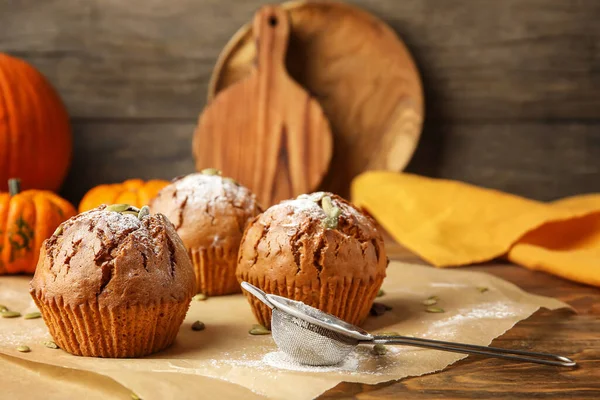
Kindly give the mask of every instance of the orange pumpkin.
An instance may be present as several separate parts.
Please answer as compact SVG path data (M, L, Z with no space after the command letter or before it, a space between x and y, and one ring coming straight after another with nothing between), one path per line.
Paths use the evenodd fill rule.
M75 215L76 211L70 203L50 191L32 190L20 191L19 180L11 179L9 183L10 193L0 193L0 275L24 272L29 273L34 273L38 261L41 244L45 239L49 238L60 224L67 219Z
M68 171L72 154L72 136L67 112L58 95L45 78L34 68L22 60L0 53L0 191L6 191L8 178L17 176L21 179L23 189L42 189L55 191L59 189Z
M154 198L161 189L169 184L169 181L159 180L155 180L143 181L139 179L131 179L120 183L99 185L93 188L85 194L79 205L79 212L88 211L102 204L128 204L139 208L148 204L150 200Z

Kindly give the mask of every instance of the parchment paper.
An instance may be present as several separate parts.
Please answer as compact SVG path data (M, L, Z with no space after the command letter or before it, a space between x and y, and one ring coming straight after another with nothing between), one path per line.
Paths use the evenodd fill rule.
M385 356L372 356L369 346L362 346L339 367L301 368L273 361L280 357L270 336L251 336L247 331L255 321L246 300L240 295L210 298L202 303L194 301L174 345L163 352L141 359L107 359L76 357L63 351L45 348L41 342L51 339L42 320L0 319L0 353L30 361L92 372L109 377L146 399L245 398L312 399L342 381L373 384L438 371L465 357L465 355L409 347L389 346ZM394 331L404 335L485 345L540 308L556 309L569 306L555 299L527 294L512 284L487 274L467 271L442 270L392 261L383 288L386 294L376 300L393 308L382 316L369 318L363 327L371 332ZM28 277L1 277L0 282L0 303L23 313L36 310L28 294ZM439 296L438 306L444 309L445 313L427 313L422 302L431 295ZM191 331L191 323L199 319L207 325L204 331ZM29 353L18 353L15 348L19 345L27 345L33 350ZM483 294L477 287L489 288Z

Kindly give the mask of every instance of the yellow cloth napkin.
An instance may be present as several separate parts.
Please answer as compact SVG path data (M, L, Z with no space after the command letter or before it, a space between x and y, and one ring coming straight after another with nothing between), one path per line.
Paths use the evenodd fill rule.
M531 269L545 271L574 281L600 286L600 194L577 196L549 203L539 202L494 190L485 189L455 181L428 178L410 174L374 171L365 173L354 179L351 190L353 202L368 211L397 241L437 267L459 266L482 262L505 256L511 261Z

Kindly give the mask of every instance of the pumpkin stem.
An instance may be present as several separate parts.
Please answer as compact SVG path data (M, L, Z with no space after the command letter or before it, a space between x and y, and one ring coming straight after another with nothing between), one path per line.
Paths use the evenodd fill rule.
M8 180L8 182L9 192L10 196L14 196L20 193L21 189L21 180L17 178L12 178Z

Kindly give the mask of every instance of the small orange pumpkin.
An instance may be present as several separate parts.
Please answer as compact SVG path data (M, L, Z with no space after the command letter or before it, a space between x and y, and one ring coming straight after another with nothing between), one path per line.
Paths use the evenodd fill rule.
M33 273L36 267L42 242L51 236L58 226L67 219L75 215L76 211L70 203L50 191L34 190L27 190L20 193L20 181L16 179L9 179L9 193L0 193L0 275L24 272Z
M120 183L99 185L93 188L85 194L79 205L79 212L88 211L102 204L118 204L122 203L131 205L139 208L148 204L150 200L154 198L161 189L169 184L169 181L161 180L153 180L145 181L138 179L131 179Z
M23 189L39 189L55 191L59 189L68 171L72 155L72 136L68 114L61 100L51 85L36 69L22 60L0 53L0 191L7 191L7 179L18 176L21 180Z

